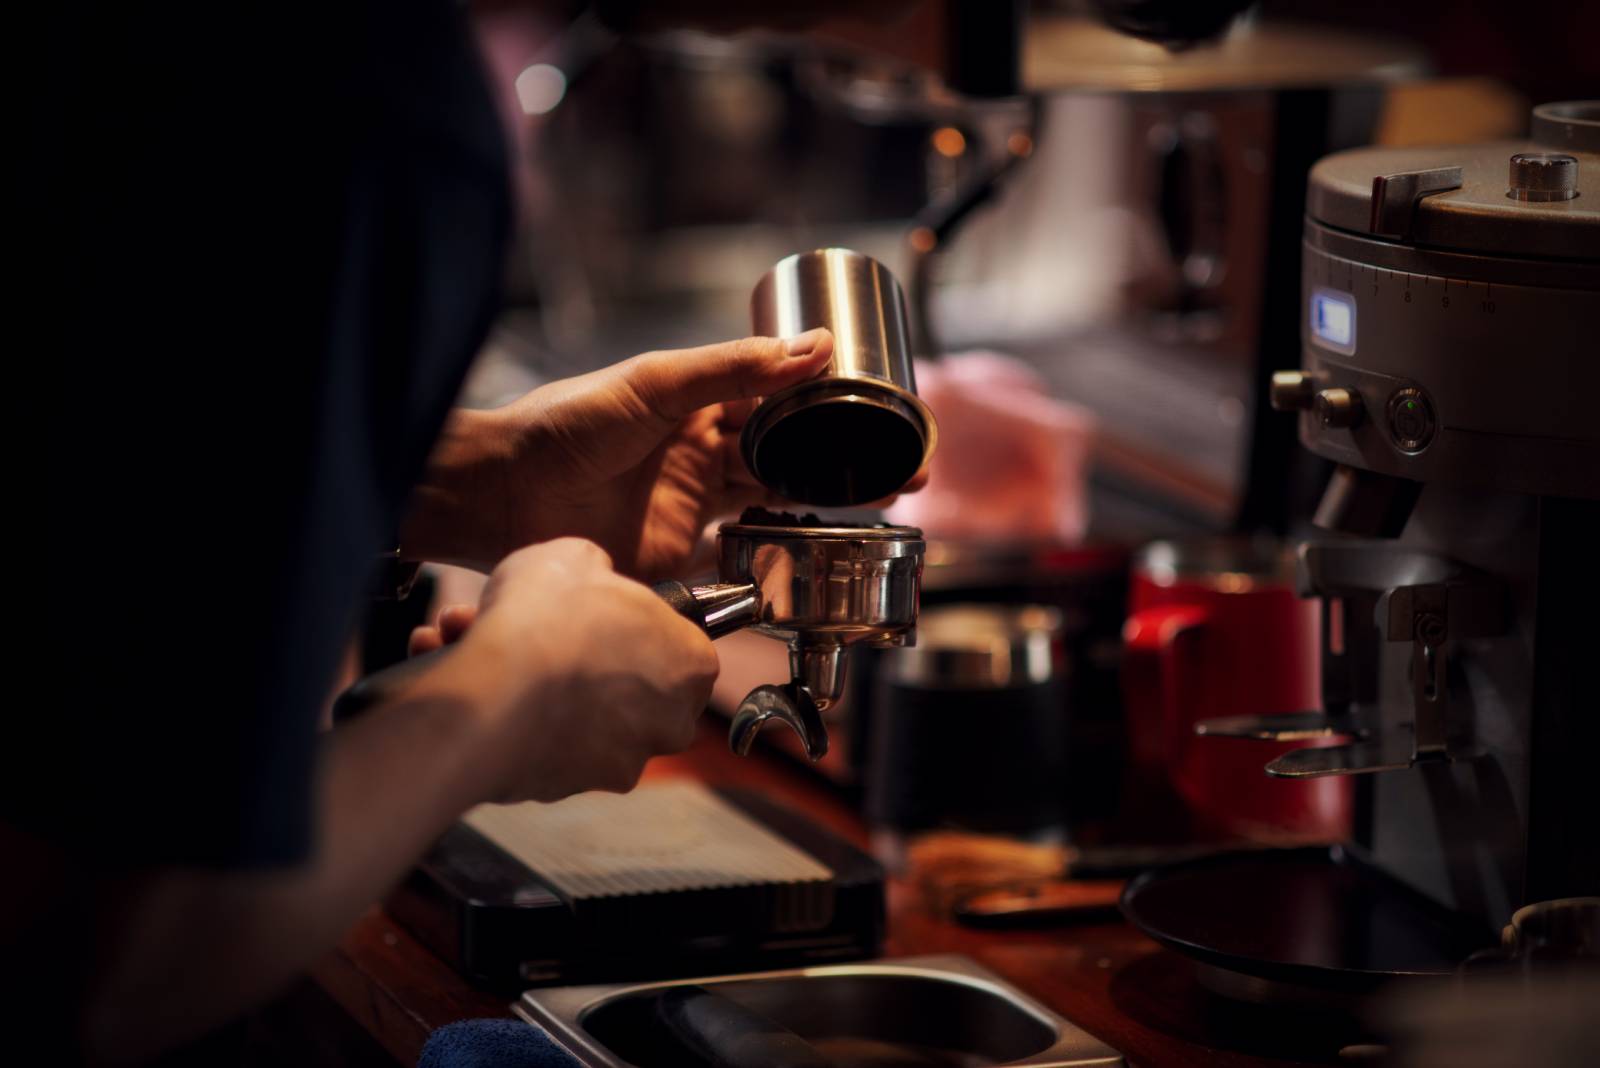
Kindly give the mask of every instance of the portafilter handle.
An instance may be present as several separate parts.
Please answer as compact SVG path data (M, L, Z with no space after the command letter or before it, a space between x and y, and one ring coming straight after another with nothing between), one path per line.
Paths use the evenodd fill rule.
M775 719L790 726L799 737L812 761L822 758L828 747L827 731L816 702L800 680L784 686L760 686L745 698L736 712L730 728L730 747L742 755L748 753L756 734L767 721ZM761 609L759 588L754 583L722 583L693 587L674 580L656 584L652 590L678 612L715 639L757 622ZM332 709L335 722L346 720L398 695L451 651L449 646L384 668L357 681L338 696ZM842 687L842 678L829 678L824 692ZM835 671L842 676L842 657L834 655Z
M756 621L760 611L759 589L753 583L723 583L694 587L673 580L656 584L652 589L676 611L698 626L714 639L738 630ZM336 698L332 709L334 722L339 722L360 714L396 696L439 662L452 648L446 647L401 661L359 679Z
M754 623L758 619L761 607L760 592L755 583L721 583L692 587L677 581L670 580L657 583L652 588L670 607L702 629L712 640L734 632Z

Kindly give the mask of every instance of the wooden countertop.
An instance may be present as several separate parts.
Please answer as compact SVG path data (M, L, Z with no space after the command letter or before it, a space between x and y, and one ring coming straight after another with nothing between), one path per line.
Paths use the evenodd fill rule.
M928 915L909 887L893 882L889 890L889 929L885 957L956 951L975 959L1125 1054L1131 1064L1149 1066L1209 1065L1237 1068L1271 1065L1339 1063L1338 1050L1352 1038L1337 1028L1290 1014L1233 1006L1199 990L1186 960L1162 948L1123 922L1108 922L1022 931L977 931ZM339 946L313 970L312 980L398 1063L413 1066L428 1035L435 1028L462 1018L510 1015L506 997L476 989L378 909L374 908L349 931ZM694 746L685 754L652 762L646 779L691 775L714 785L755 788L864 847L867 833L856 813L821 782L771 757L741 758L728 752L720 724L707 722Z

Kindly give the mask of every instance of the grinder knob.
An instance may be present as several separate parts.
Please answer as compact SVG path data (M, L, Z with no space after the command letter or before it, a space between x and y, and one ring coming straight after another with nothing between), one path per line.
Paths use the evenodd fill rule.
M1314 409L1322 426L1331 429L1351 428L1361 421L1364 406L1357 390L1343 388L1328 388L1317 393L1314 400Z
M1276 372L1272 375L1269 394L1271 406L1274 410L1283 411L1308 410L1312 407L1315 393L1315 378L1309 373L1298 370Z
M1578 196L1578 160L1573 156L1562 153L1516 153L1510 157L1508 198L1530 202L1547 202L1569 200Z

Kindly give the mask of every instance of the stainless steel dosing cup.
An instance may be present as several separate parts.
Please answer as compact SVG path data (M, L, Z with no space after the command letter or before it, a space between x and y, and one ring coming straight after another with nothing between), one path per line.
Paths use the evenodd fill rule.
M816 327L828 327L835 340L830 364L819 376L768 397L746 423L740 442L744 461L761 484L790 500L823 507L859 506L898 492L926 462L936 444L936 425L930 412L916 394L903 291L891 273L874 259L848 249L830 248L790 255L761 277L751 297L753 332L761 336L790 337Z

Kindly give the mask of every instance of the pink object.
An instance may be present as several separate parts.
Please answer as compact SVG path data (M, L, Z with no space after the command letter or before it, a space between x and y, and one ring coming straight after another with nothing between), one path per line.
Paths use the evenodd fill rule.
M887 512L891 522L919 526L929 537L1078 542L1087 528L1086 474L1094 430L1094 418L1085 408L1051 397L1045 382L1032 368L1013 358L993 353L979 352L949 356L937 362L917 361L918 394L928 405L938 422L938 444L930 464L928 486L919 493L902 496Z

